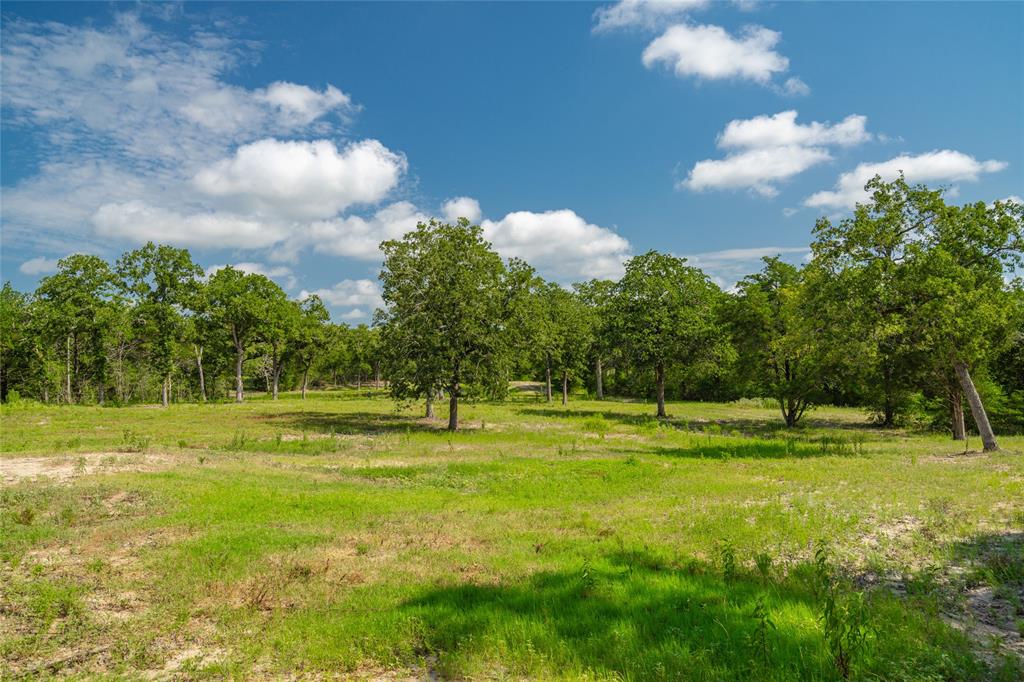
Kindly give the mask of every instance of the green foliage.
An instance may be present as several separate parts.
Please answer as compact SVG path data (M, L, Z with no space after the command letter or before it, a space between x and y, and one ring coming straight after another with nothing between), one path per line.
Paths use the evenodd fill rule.
M830 551L827 543L821 539L815 549L814 563L816 596L819 610L819 618L830 657L840 675L845 679L850 677L854 665L872 634L869 624L869 609L863 593L852 590L846 582L842 581L831 564Z

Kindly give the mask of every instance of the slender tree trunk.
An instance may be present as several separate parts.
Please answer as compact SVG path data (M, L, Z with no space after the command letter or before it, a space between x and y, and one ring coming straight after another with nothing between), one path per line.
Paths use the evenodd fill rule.
M161 395L161 404L164 408L168 407L169 403L170 379L170 375L169 373L164 376Z
M568 375L567 371L563 371L562 382L562 405L566 406L568 402Z
M456 431L458 427L458 385L453 385L449 391L449 414L448 431Z
M952 439L958 441L966 441L966 432L964 414L962 402L963 396L961 390L951 388L949 399L951 415L951 419Z
M603 383L603 370L601 357L599 355L596 359L595 375L596 389L596 396L597 400L604 400Z
M195 353L197 365L199 385L200 395L200 401L204 403L206 402L206 392L204 371L202 359L203 354L203 350L202 346L195 346Z
M551 360L549 354L546 359L546 370L545 374L546 380L546 402L552 402L552 391L551 368Z
M304 400L306 397L307 388L308 384L308 374L309 368L307 365L303 370L303 374L301 392L301 398Z
M72 353L71 348L72 344L71 337L69 334L66 341L66 366L65 389L65 398L67 403L70 404L73 402L72 397L72 362L71 357Z
M235 376L235 400L239 403L243 402L244 397L243 388L243 380L242 375L244 356L244 351L239 348L236 351Z
M279 393L279 381L281 369L279 361L276 358L273 363L272 371L273 375L272 394L272 399L277 401Z
M962 362L956 362L955 369L959 380L970 407L973 418L983 441L983 451L987 452L999 450L998 446L980 397L971 378L966 364Z
M667 417L665 406L665 385L666 375L664 364L659 364L656 369L657 375L657 417L662 418Z
M425 418L429 419L433 419L435 417L434 408L434 393L432 389L427 391L425 407Z

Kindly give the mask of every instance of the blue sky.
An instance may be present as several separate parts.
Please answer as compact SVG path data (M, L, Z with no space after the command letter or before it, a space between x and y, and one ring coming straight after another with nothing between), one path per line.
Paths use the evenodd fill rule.
M687 256L725 286L758 267L759 256L779 252L795 262L804 257L816 217L847 214L867 177L904 170L911 179L948 187L957 202L1024 196L1024 3L865 3L711 2L684 0L670 3L168 4L3 4L2 277L27 290L69 253L84 251L111 257L148 239L188 247L205 268L231 263L270 275L295 296L311 290L324 296L337 320L362 321L377 303L378 241L400 235L425 217L465 215L479 222L502 255L526 257L546 277L564 283L619 273L623 259L652 248Z

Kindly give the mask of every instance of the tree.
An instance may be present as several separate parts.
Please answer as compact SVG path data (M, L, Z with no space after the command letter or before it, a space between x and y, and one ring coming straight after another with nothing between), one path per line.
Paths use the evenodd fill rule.
M939 218L944 207L940 192L921 186L911 187L901 178L892 183L884 183L877 175L864 188L871 192L871 201L856 206L853 216L834 224L827 218L819 219L814 229L813 258L808 275L814 314L824 321L829 344L842 352L864 378L869 391L869 399L884 426L893 426L908 407L911 394L920 383L927 359L926 351L914 325L915 303L911 295L913 274L910 265L920 247L918 236Z
M297 305L299 314L297 322L293 327L290 342L291 351L301 371L302 378L301 389L302 400L306 398L309 371L313 364L325 351L328 339L328 330L327 323L330 316L320 297L316 295L309 295Z
M699 269L685 265L686 260L654 251L650 251L628 261L622 278L616 286L612 307L612 316L617 342L632 363L655 374L658 417L665 417L665 387L667 370L675 363L690 377L716 369L731 350L725 335L716 320L716 304L721 292Z
M13 289L8 281L0 290L0 402L7 402L11 387L27 383L30 377L33 357L33 336L31 332L32 308L32 301L30 297Z
M144 247L124 254L118 261L115 268L124 292L135 307L135 319L142 335L152 347L153 362L162 379L161 404L168 407L174 347L183 334L183 309L193 298L198 279L203 275L202 269L193 262L188 250L148 242Z
M272 307L286 296L280 287L263 275L245 273L228 265L217 271L210 279L207 285L207 302L210 321L229 336L235 356L235 394L237 403L244 400L243 367L247 352L256 341L260 340Z
M912 290L918 306L916 322L934 363L954 372L982 439L984 451L997 451L998 445L980 396L971 377L971 370L985 367L1011 341L1015 315L1015 294L1004 280L1004 272L1021 266L1024 243L1024 206L1013 202L997 202L990 206L979 202L960 207L944 206L938 219L919 230L914 243ZM952 410L954 435L963 432L961 408L958 415L955 403Z
M818 399L822 383L821 366L818 350L808 323L812 317L802 303L802 278L799 269L774 257L763 258L764 266L761 272L746 277L738 285L736 294L728 307L728 316L734 344L738 352L740 376L762 395L772 396L778 403L786 425L791 428L798 423L807 408Z
M548 316L547 334L548 340L547 357L548 379L550 386L550 371L553 366L558 372L561 382L562 404L568 404L568 391L570 381L580 376L586 371L593 335L594 318L591 311L579 296L554 284L549 284L544 291L544 306Z
M83 357L87 357L101 402L105 383L105 356L95 354L95 350L103 345L96 343L103 331L101 324L104 308L114 304L115 278L107 263L97 256L76 254L58 261L58 272L43 279L36 292L39 308L40 330L49 337L50 342L63 345L65 361L63 395L67 403L74 402L73 382L82 375ZM82 388L79 384L78 392L81 396Z
M597 400L604 400L604 381L605 361L611 354L613 347L610 322L611 314L610 309L614 293L615 283L609 280L594 280L574 285L577 292L584 304L590 308L592 322L590 351L594 364L594 373L595 391Z
M461 219L454 226L434 220L419 225L401 239L382 242L384 264L380 276L386 308L378 314L377 321L382 327L383 355L391 359L389 366L408 369L389 375L389 390L395 399L426 398L434 388L443 387L449 396L449 431L458 429L458 402L470 384L493 385L506 378L503 368L506 345L503 336L510 310L505 267L500 257L483 238L481 228Z

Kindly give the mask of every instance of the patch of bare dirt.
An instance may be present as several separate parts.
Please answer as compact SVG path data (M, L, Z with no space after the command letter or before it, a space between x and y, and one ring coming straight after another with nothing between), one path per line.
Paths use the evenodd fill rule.
M7 483L17 483L24 480L32 480L44 478L59 482L66 482L83 475L121 472L126 471L154 471L168 468L175 462L174 458L166 454L134 454L99 452L68 455L64 457L20 457L0 459L0 479Z
M978 653L990 663L995 663L993 652L1000 651L1014 655L1024 660L1024 640L1016 626L1016 618L1015 607L1006 599L1000 596L990 586L979 586L968 590L965 596L965 610L958 612L947 612L943 614L945 621L953 627L965 633L978 644ZM1017 597L1024 600L1024 588Z

